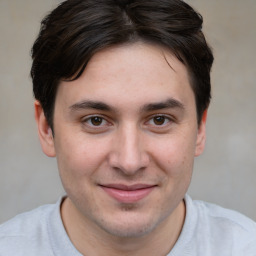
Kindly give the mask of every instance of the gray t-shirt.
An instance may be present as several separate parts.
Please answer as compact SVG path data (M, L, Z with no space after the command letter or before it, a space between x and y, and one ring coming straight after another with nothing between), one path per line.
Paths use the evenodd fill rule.
M186 208L186 219L180 236L174 247L168 256L251 256L256 256L256 223L244 216L236 212L222 208L218 206L200 201L193 201L187 194L185 198ZM48 205L42 206L30 212L21 214L0 226L0 256L82 256L76 249L71 242L66 232L61 219L60 212L61 199L54 205Z

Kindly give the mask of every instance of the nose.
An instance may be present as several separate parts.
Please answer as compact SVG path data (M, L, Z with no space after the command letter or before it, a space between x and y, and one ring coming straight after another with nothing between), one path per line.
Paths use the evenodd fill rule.
M130 125L126 125L126 126L118 130L115 136L113 144L113 149L110 155L109 160L110 164L112 168L117 169L121 171L126 175L131 176L144 169L148 166L149 162L149 156L145 148L145 142L143 139L141 132L137 127Z

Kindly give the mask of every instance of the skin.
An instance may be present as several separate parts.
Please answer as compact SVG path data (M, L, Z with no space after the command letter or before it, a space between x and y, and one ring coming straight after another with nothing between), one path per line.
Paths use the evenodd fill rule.
M39 102L35 102L35 113L40 141L45 154L52 157L56 156L60 174L67 196L62 205L61 212L64 225L71 240L77 249L85 255L166 255L177 241L183 225L185 216L185 205L183 199L191 180L194 158L203 152L205 141L205 117L198 127L195 99L189 80L187 69L180 61L167 50L158 46L140 43L104 49L94 55L80 78L72 82L64 81L59 84L54 112L54 138ZM140 192L137 187L143 186ZM117 188L112 186L122 186Z

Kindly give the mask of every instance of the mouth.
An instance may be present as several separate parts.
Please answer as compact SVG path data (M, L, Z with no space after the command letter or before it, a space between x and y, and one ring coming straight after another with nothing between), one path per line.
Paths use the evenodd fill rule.
M127 185L121 184L109 184L105 185L100 185L100 186L103 190L105 192L112 198L116 200L121 203L134 203L139 201L146 197L157 187L156 185L142 184Z

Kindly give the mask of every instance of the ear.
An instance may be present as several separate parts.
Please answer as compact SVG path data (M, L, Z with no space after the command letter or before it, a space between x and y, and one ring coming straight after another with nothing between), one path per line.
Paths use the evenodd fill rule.
M38 134L42 149L45 154L50 157L55 157L55 150L54 141L53 137L52 130L49 125L44 114L44 112L41 105L39 101L35 101L34 105L35 111L35 118L37 125L38 130Z
M203 114L201 122L198 128L198 131L196 143L195 156L199 156L203 151L205 146L206 136L206 124L207 114L207 110L205 110Z

